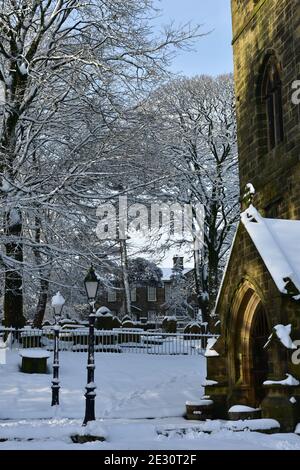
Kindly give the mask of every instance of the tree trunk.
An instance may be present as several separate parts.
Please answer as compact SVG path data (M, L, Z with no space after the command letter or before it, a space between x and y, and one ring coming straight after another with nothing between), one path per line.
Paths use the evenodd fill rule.
M218 253L214 250L212 250L209 254L208 261L209 259L208 281L209 289L209 307L212 311L214 309L216 300L217 298L219 286L219 257Z
M7 257L12 259L11 263L7 260L5 271L4 304L4 319L5 325L15 327L22 327L25 323L25 319L23 315L23 277L22 273L23 253L23 247L21 239L22 235L22 214L18 206L7 210L4 216L3 222L5 235L8 239L5 242L5 249ZM16 130L20 113L20 103L24 96L27 79L17 72L18 68L15 59L12 59L10 66L11 71L14 70L14 77L10 86L10 93L9 106L6 106L3 117L0 141L0 172L8 177L10 181L14 181L14 175L13 171L14 165L16 146ZM8 197L4 190L0 190L1 202L5 207Z
M201 261L201 279L202 291L199 297L199 303L202 313L202 317L203 321L209 324L210 316L210 304L209 299L210 301L210 295L208 275L208 262L207 257L206 250L203 246Z
M44 318L47 303L49 288L49 280L47 279L41 279L41 289L39 295L36 311L34 318L33 325L34 328L41 328Z
M21 264L23 261L23 249L21 241L22 229L22 223L20 211L15 210L7 213L5 219L5 234L8 239L8 243L5 243L6 256L12 259L12 263L6 262L5 275L4 306L4 322L6 326L17 328L23 327L25 323L25 319L23 315L23 284L21 268ZM15 262L20 263L19 267L15 266Z
M51 272L51 266L48 272L45 273L41 266L43 261L40 249L41 238L42 226L41 219L38 215L35 219L35 241L36 245L33 250L35 256L36 262L39 267L40 283L40 289L38 301L35 315L33 323L33 326L37 328L41 328L44 318L47 303L49 288L49 283ZM48 257L47 262L51 259Z
M129 315L131 318L131 309L130 288L128 270L127 253L126 240L120 239L120 249L121 265L122 269L123 285L124 289L125 305L125 315Z
M199 307L201 310L201 302L200 298L202 289L201 274L201 269L200 252L199 243L197 239L198 238L194 238L193 245L194 243L194 258L195 288Z

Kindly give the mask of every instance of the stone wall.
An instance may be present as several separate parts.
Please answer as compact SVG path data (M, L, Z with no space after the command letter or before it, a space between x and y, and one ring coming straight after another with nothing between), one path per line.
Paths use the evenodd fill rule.
M292 104L292 82L300 78L299 58L300 54L300 4L298 0L263 0L256 2L249 0L245 2L238 0L232 0L233 22L233 35L235 87L237 102L238 137L241 191L243 191L246 183L252 182L258 192L254 202L257 208L267 215L276 205L276 216L283 218L300 219L300 140L299 136L300 126L300 107ZM269 152L268 147L267 126L265 108L265 103L262 103L261 92L262 75L268 55L273 53L277 56L282 82L282 90L284 129L284 141Z

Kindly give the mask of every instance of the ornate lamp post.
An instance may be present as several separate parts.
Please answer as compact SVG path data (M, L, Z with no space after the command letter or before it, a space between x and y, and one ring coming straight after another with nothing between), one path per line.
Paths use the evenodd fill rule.
M93 266L91 266L85 278L84 283L90 309L89 320L89 333L88 350L87 373L87 381L85 397L86 399L85 415L83 423L84 427L89 421L95 421L95 403L96 391L95 393L96 386L94 380L95 363L94 356L94 336L95 314L95 302L99 286L99 280L94 270Z
M59 382L59 335L60 327L58 322L62 312L63 306L65 304L65 300L61 294L58 291L52 298L51 305L53 309L54 313L55 323L53 330L54 330L54 352L53 367L52 390L52 401L51 406L59 405L59 391L60 387Z

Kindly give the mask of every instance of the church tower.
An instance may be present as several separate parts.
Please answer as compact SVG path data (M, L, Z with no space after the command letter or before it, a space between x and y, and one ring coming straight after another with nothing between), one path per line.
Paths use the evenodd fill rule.
M214 401L214 418L228 418L230 408L235 405L244 405L261 410L262 417L277 419L283 431L293 431L300 418L300 361L295 360L296 340L300 340L300 106L300 60L300 0L232 0L233 45L241 198L241 217L217 301L215 314L221 319L221 334L214 348L213 354L208 354L207 378L204 393ZM248 198L244 197L246 184L248 188Z
M254 185L257 195L254 202L257 209L265 216L292 219L300 219L300 150L299 106L292 102L294 82L300 79L299 61L300 57L300 10L299 0L232 0L234 71L237 108L239 160L241 190L242 194L246 184L250 182Z

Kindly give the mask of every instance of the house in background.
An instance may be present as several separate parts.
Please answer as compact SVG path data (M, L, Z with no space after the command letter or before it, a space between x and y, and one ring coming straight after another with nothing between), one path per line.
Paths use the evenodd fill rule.
M179 328L197 317L198 309L197 299L192 287L194 272L193 268L184 268L183 261L183 257L175 256L173 259L173 268L160 268L163 274L160 282L155 285L149 282L148 285L137 286L131 285L131 306L133 319L142 323L150 323L157 327L160 326L165 316L176 316ZM98 301L101 305L105 305L111 310L112 314L120 318L125 315L124 303L125 303L123 286L119 283L114 287L108 288L104 286L101 288ZM173 297L174 283L173 278L174 270L179 270L186 285L186 297L183 301L187 306L176 311L170 301Z

